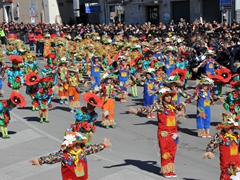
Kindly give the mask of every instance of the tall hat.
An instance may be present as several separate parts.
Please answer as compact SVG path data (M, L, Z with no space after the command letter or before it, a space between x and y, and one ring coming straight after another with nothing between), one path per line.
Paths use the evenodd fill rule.
M118 61L128 61L128 58L125 56L119 56L118 59Z
M146 77L146 74L150 74L152 78L154 78L154 74L155 70L154 68L148 68L148 70L143 72L142 74L144 74L142 75Z
M23 107L27 104L26 103L24 96L19 93L15 91L12 91L10 98L10 100L12 103L13 104L16 106Z
M222 66L221 65L220 69L218 69L214 70L214 75L210 75L207 77L215 81L216 82L228 83L232 77L231 71L228 69Z
M44 33L44 38L51 38L51 35L47 33L45 35Z
M116 77L112 74L109 74L107 73L103 75L101 81L101 83L103 83L107 81L109 79L114 80L118 77Z
M232 77L232 81L230 83L231 87L234 88L238 90L240 90L240 75L238 74L236 74Z
M202 79L195 81L197 82L196 85L198 87L204 85L210 86L208 87L212 88L214 85L214 81L212 79L205 77L201 78Z
M87 142L87 138L81 134L77 132L66 132L66 134L65 134L63 143L61 144L61 148L65 149L73 146L77 143L81 144L85 144Z
M56 56L57 55L51 53L46 56L45 57L47 60L47 64L53 64L55 62Z
M59 64L68 63L67 58L66 57L62 57L59 61Z
M12 62L14 64L19 64L23 62L21 57L14 55L10 55L9 58Z
M211 49L207 49L204 54L206 56L216 56L216 52L215 51Z
M70 35L66 35L65 38L69 40L73 39L72 38Z
M101 99L94 93L85 93L83 97L84 99L87 103L87 108L90 109L94 109L96 107L101 108L103 104Z
M166 87L162 87L158 92L158 98L161 99L166 95L168 95L168 94L172 96L173 98L176 94L176 92L172 91L170 88Z
M79 72L77 68L74 66L70 66L68 69L69 73L70 72L78 73Z
M170 51L174 51L174 47L172 46L166 46L164 50L165 52L165 53Z
M82 41L82 37L80 36L76 36L74 39L74 41Z
M217 131L219 129L225 129L232 128L232 127L240 129L239 121L240 117L240 116L236 116L238 117L231 115L227 115L226 113L222 113L222 117L223 117L222 123L216 126Z
M27 86L31 86L35 85L39 83L41 79L35 72L32 72L28 73L25 77L25 82Z
M36 54L35 54L31 52L30 52L26 54L26 60L24 61L36 61Z

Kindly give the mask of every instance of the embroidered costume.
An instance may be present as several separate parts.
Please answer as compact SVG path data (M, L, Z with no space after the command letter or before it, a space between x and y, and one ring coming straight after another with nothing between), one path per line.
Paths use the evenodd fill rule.
M238 121L240 117L236 118L226 115L228 114L223 113L223 122L217 126L216 127L217 130L220 129L222 130L220 132L215 134L212 139L207 146L206 151L206 152L203 157L206 158L211 159L214 157L213 150L219 147L220 155L220 165L221 171L220 180L230 180L231 173L231 169L233 171L240 167L239 151L239 147L240 137L238 133L239 132L234 131L235 128L240 129L240 127Z
M0 103L0 128L2 132L2 137L3 139L10 138L10 136L8 134L8 128L7 128L9 124L11 118L10 117L10 110L17 106L22 107L24 107L26 104L25 98L20 94L15 91L12 91L12 92L9 99L7 100L1 100Z
M107 140L104 140L104 143L85 146L86 141L87 143L87 138L81 135L80 133L76 132L67 132L65 136L64 137L64 141L61 146L62 149L57 152L52 153L47 156L43 156L37 159L31 159L30 161L33 165L54 164L60 162L61 164L61 169L62 179L65 180L88 180L88 167L87 156L93 154L95 154L101 151L112 144Z

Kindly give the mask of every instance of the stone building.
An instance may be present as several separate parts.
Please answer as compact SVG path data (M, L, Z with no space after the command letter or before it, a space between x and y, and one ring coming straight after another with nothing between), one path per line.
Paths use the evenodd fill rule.
M176 22L180 21L180 18L186 19L187 22L193 22L201 17L206 21L211 21L215 20L219 22L222 22L223 13L220 9L219 0L0 0L0 21L7 20L5 21L13 20L17 22L29 22L36 23L40 22L51 23L69 23L70 18L74 19L77 11L79 11L80 17L76 18L77 23L104 23L108 24L111 22L121 21L127 24L135 23L139 23L141 24L147 21L154 23L164 22L166 23L172 19ZM231 18L235 18L240 22L240 0L232 0L233 2ZM78 2L79 7L74 7L74 3Z

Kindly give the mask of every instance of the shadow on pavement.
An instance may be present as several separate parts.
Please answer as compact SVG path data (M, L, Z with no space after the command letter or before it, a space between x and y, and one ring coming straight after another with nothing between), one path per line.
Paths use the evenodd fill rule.
M195 114L187 114L187 118L192 119L196 119L197 115Z
M8 134L16 134L18 132L12 131L8 131Z
M217 126L217 125L222 123L219 122L211 122L210 125L213 126Z
M141 105L139 106L143 106L143 99L142 98L138 99L137 98L135 99L131 99L131 102L135 104L131 105L127 105L127 107Z
M146 125L150 124L158 126L156 125L158 125L158 121L157 120L153 121L155 120L150 120L144 123L140 123L136 124L133 125Z
M131 165L136 167L140 169L148 172L153 173L157 175L161 175L159 174L160 170L160 169L157 165L156 167L157 161L145 161L129 159L124 159L125 163L113 165L111 166L106 166L103 168L110 168L126 166Z
M184 128L179 127L178 129L180 133L181 132L192 136L196 136L197 138L197 134L196 129L192 129Z
M50 109L49 110L49 111L57 109L65 111L70 112L70 108L68 107L60 106L56 106Z
M188 178L183 178L183 180L200 180L200 179Z
M35 117L25 117L22 119L26 119L28 121L34 121L39 122L40 120L41 119L37 116L33 116Z
M23 107L17 107L17 109L21 109L30 110L32 111L32 105L31 107L27 106Z
M127 114L134 115L140 117L145 117L146 119L146 115L144 114L133 114L128 111L123 112L118 114Z

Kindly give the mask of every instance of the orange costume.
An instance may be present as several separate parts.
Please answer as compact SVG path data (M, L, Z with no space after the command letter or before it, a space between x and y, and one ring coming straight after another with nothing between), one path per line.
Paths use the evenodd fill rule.
M114 119L114 107L115 103L114 94L114 90L115 86L112 81L113 78L109 76L108 76L102 80L101 87L101 98L103 103L102 110L102 125L106 127L107 129L110 127L114 128L116 127L116 123ZM111 82L109 81L107 80L111 80Z
M70 105L71 112L75 112L73 111L77 109L80 108L80 97L79 95L80 91L78 87L79 83L79 79L77 73L78 75L78 70L73 66L72 66L67 70L69 71L68 74L68 79L67 77L68 83L68 93Z

